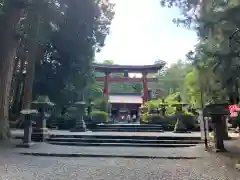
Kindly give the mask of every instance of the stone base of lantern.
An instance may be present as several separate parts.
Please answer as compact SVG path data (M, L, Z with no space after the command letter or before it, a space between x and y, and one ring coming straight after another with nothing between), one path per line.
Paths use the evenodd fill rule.
M226 140L232 140L233 138L229 136L227 136L223 139Z
M233 138L231 137L230 137L228 133L228 129L227 124L224 124L223 122L223 126L225 126L222 128L226 130L224 131L223 132L223 140L230 140Z
M38 142L42 142L49 137L50 134L48 129L46 128L34 128L32 133L32 137L31 137L33 141Z
M79 120L78 122L77 120L75 127L69 131L73 132L86 132L87 130L87 128L85 122L83 120Z
M177 133L188 133L187 129L181 119L177 119L177 121L175 125L174 131L172 132Z
M34 145L36 144L34 142L30 142L28 143L23 143L16 145L16 147L23 148L29 148L33 146Z

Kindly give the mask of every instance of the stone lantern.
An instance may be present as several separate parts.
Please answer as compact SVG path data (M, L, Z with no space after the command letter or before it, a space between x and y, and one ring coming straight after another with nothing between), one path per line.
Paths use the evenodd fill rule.
M50 101L48 97L49 96L39 96L36 100L32 102L33 107L38 110L39 115L36 119L36 125L33 129L32 138L33 141L40 142L44 141L45 138L49 135L48 130L46 127L46 121L49 117L51 113L52 109L55 104Z
M183 107L187 105L189 104L187 104L182 102L181 96L179 94L177 101L177 103L173 104L172 103L172 107L175 107L176 108L176 112L179 113L183 112Z
M24 147L28 148L29 147L33 144L31 140L32 132L32 119L33 115L39 114L38 113L38 111L36 110L29 109L25 109L21 111L21 114L24 115L24 135L22 144L17 145L17 147Z
M87 119L86 117L87 121L86 119L86 125L88 128L91 123L92 125L92 116L91 115L94 104L94 103L90 100L88 104L87 105L86 110L87 108L87 113L86 115Z
M72 112L74 117L75 117L76 121L75 127L69 131L76 132L83 132L87 131L87 129L86 124L84 120L84 116L86 115L86 105L85 101L79 101L75 103L72 107L68 108L68 111Z
M215 148L216 152L219 152L226 151L224 145L223 140L227 139L226 138L226 126L225 128L226 122L224 116L229 115L228 107L228 103L213 103L206 105L204 109L204 113L205 115L207 114L211 117L214 128L214 138Z
M169 105L164 101L166 100L162 99L162 103L159 105L162 117L163 116L167 115L166 114L166 109L167 111L166 107Z
M87 114L89 118L91 115L94 104L92 101L89 101L89 103L87 107Z
M181 102L181 97L179 94L178 100L179 101L171 106L176 108L176 112L177 120L174 128L174 132L177 133L183 133L188 132L183 119L183 107L187 105L186 103Z

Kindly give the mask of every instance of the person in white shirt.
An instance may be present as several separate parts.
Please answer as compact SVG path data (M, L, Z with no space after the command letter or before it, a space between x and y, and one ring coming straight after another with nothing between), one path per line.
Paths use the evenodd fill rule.
M134 121L132 122L136 122L136 114L133 114L132 120Z
M130 123L131 118L129 114L127 116L127 122Z

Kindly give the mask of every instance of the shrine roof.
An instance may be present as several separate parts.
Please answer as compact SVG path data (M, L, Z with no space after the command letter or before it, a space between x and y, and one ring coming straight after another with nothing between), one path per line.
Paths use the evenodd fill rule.
M94 63L93 66L94 70L100 72L122 72L126 71L138 73L145 72L151 73L155 73L160 70L164 67L165 63L164 62L160 64L148 65L116 65L98 64Z
M114 94L110 95L109 96L109 103L112 104L142 104L142 100L143 102L141 95L134 95L120 94L112 95Z

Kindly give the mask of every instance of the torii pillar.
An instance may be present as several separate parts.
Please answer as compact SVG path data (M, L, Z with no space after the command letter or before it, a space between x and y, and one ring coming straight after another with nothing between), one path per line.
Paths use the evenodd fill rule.
M147 73L145 72L142 73L143 88L143 104L145 104L148 100L148 88Z
M108 84L110 72L105 72L104 81L104 97L107 101L109 97L109 84Z

